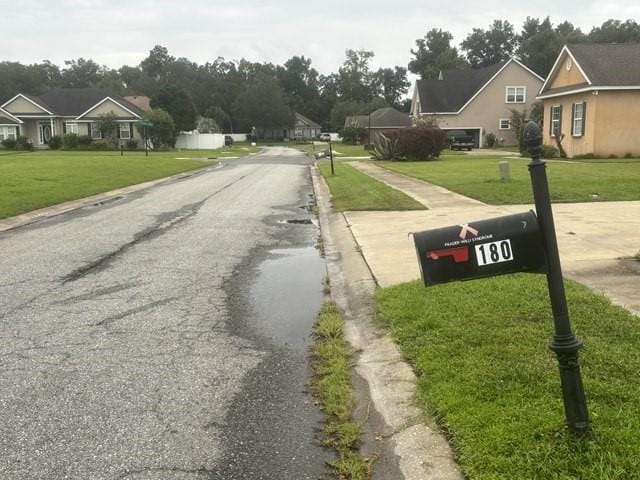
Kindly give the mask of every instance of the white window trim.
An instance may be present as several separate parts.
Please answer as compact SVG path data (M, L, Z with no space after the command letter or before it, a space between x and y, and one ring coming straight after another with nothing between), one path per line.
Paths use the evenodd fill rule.
M72 133L78 135L78 123L76 122L65 122L66 129L66 133L68 134Z
M17 140L17 136L16 127L10 126L0 126L0 142L4 140L10 139Z
M572 104L572 136L578 138L584 136L584 102L577 102ZM578 105L582 105L582 112L581 117L576 117L576 108ZM576 121L580 121L580 134L576 133Z
M508 118L500 118L499 121L499 130L511 130L511 120ZM507 122L508 126L509 127L505 128L502 126L503 122Z
M510 104L522 104L526 103L527 93L527 87L522 85L518 86L509 86L509 85L505 87L505 103ZM518 89L523 89L523 101L517 101ZM509 89L514 89L514 101L508 101L509 93Z
M120 137L119 138L123 140L130 140L131 138L131 133L129 124L128 122L126 123L119 123L119 133ZM124 135L123 137L123 132L126 133L126 138Z
M561 108L561 104L553 104L555 105L551 105L551 113L550 117L551 127L551 132L550 136L554 138L556 137L555 133L555 129L553 126L554 121L553 116L553 110L556 108ZM559 123L561 122L561 117L562 111L560 111L560 115L556 121Z
M92 140L101 140L104 138L103 137L102 133L98 127L96 123L91 123L89 129L89 136L90 136ZM93 134L95 128L99 136L94 136Z

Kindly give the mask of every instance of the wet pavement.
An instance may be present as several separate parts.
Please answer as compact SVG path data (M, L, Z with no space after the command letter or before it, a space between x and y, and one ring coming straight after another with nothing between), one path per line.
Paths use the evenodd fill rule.
M177 181L0 234L0 388L0 479L21 479L296 479L319 478L332 454L318 443L323 418L307 392L309 377L308 354L311 325L323 299L324 263L314 247L319 230L311 220L309 203L313 200L307 158L286 149L271 149L267 154L226 162L222 168L211 169Z

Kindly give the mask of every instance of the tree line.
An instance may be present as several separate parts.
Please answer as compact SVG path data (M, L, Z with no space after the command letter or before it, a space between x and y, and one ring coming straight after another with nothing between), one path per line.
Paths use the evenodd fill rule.
M640 25L634 21L609 20L585 33L567 21L554 25L548 17L542 19L527 17L519 32L507 20L496 20L486 29L474 28L458 46L452 45L453 37L449 31L438 28L429 29L424 37L416 40L408 67L396 66L374 69L370 66L375 55L372 51L348 49L336 73L321 74L312 65L312 60L304 56L293 56L281 65L266 62L230 61L220 57L200 65L183 57L176 58L163 46L155 46L138 66L123 66L118 69L102 66L90 59L67 60L62 68L46 60L35 64L25 65L18 62L0 61L0 101L7 100L17 93L39 95L52 88L74 88L93 87L107 89L118 95L146 95L151 98L152 106L166 110L173 118L176 130L208 129L229 132L245 132L254 127L259 130L293 125L294 110L319 123L326 130L340 130L347 115L365 114L388 105L408 112L410 101L406 96L410 86L407 76L409 71L423 78L434 78L444 69L487 66L516 55L528 66L542 76L546 76L563 44L581 42L640 42Z

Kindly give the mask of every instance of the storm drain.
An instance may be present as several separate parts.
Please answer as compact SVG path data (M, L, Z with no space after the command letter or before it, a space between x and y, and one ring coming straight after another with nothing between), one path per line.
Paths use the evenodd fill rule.
M307 219L291 219L283 220L279 221L279 223L288 224L305 224L305 225L313 223L311 219L305 218Z

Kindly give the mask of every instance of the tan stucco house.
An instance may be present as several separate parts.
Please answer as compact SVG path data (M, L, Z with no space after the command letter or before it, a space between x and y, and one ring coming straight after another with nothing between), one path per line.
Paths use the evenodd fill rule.
M556 145L556 138L560 135L562 146L568 157L587 154L602 156L631 154L635 156L640 154L640 72L640 44L580 44L564 46L542 87L537 98L544 102L544 144Z
M38 97L19 93L0 106L0 136L7 138L17 138L18 135L27 137L36 149L47 148L52 137L72 133L80 135L89 135L95 140L99 140L103 137L96 123L104 114L114 114L119 127L117 136L124 141L131 139L138 140L141 147L142 141L140 134L133 125L142 118L143 112L139 107L124 99L105 90L90 88L80 88L78 89L58 89L50 91Z
M530 112L544 79L516 59L512 58L497 64L482 68L472 69L442 70L437 79L423 79L416 82L412 98L411 115L415 118L425 118L445 130L463 130L473 137L476 147L483 147L486 134L492 133L506 145L517 145L517 139L511 124L512 109Z

